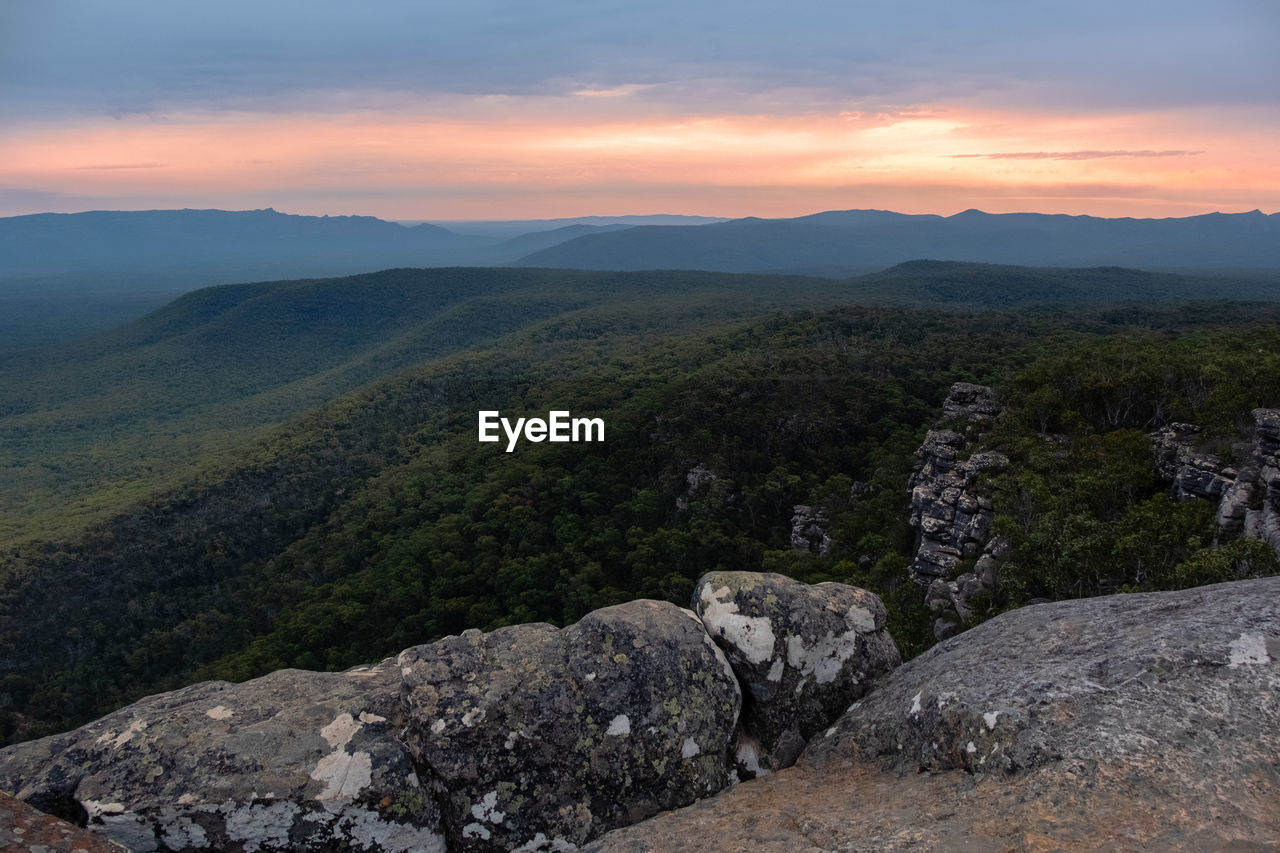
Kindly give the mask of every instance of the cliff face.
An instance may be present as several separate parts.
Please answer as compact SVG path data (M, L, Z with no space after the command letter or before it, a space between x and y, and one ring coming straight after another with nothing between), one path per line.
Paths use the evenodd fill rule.
M810 587L777 575L726 573L705 576L693 601L698 613L660 602L638 601L597 611L563 630L542 623L474 632L405 650L398 657L337 674L285 670L242 684L208 682L143 700L75 731L0 750L0 788L47 812L81 823L135 850L570 851L604 832L719 792L740 775L762 774L793 762L807 737L831 723L875 678L900 663L876 596L838 583Z
M1229 537L1240 536L1265 542L1280 556L1280 409L1260 409L1253 410L1254 428L1250 443L1236 450L1240 460L1238 467L1226 466L1218 455L1206 452L1198 448L1199 427L1190 424L1176 423L1150 434L1161 475L1171 483L1171 491L1176 499L1206 499L1216 503L1218 524L1223 535Z

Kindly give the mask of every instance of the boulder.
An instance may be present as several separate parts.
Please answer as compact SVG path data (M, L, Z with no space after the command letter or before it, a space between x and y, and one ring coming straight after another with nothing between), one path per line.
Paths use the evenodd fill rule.
M737 752L739 778L747 778L792 764L808 739L834 721L850 702L864 694L873 680L900 663L900 654L885 628L885 608L877 596L865 590L832 582L811 586L774 573L712 572L698 580L691 605L726 656L743 689L742 731Z
M1037 605L1006 613L943 643L885 676L875 690L849 708L837 724L813 739L794 767L735 787L718 798L606 835L586 849L632 853L745 849L767 853L806 849L861 851L962 850L978 851L1209 850L1273 850L1280 839L1280 581L1276 576L1174 592L1124 595Z
M338 674L285 670L241 684L207 682L145 699L71 732L13 746L0 752L0 787L43 811L87 825L136 852L188 849L414 851L444 850L437 809L396 733L404 721L399 702L400 677L393 660Z
M739 687L724 658L694 614L665 602L637 601L596 611L562 631L545 624L513 626L486 634L476 631L403 651L397 659L408 715L406 739L411 755L440 781L443 817L452 850L568 850L605 831L718 792L728 784L728 757L741 703Z

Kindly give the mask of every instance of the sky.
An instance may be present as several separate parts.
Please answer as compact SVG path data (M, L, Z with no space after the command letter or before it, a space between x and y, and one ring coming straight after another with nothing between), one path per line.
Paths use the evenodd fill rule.
M266 208L301 214L357 214L404 220L508 219L661 213L779 217L855 207L948 215L966 209L1151 217L1280 208L1280 3L1275 0L758 0L421 0L269 2L262 0L0 0L0 216L99 209Z

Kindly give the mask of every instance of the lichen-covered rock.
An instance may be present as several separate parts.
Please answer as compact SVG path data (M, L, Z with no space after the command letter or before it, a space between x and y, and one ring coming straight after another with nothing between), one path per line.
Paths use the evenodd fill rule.
M392 661L337 674L285 670L241 684L207 682L145 699L72 732L14 746L0 752L0 787L48 813L80 822L139 853L160 850L316 850L395 851L444 850L437 812L396 732L401 724L398 671Z
M855 699L865 693L871 680L900 664L899 652L885 628L885 609L877 596L865 590L834 582L810 586L774 573L711 572L698 581L691 604L733 668L744 690L742 734L738 750L738 775L748 777L790 765L813 733L826 727Z
M398 658L408 709L407 743L416 760L430 768L443 785L443 816L452 850L568 850L603 832L714 793L727 786L729 753L741 703L740 690L727 663L694 614L668 603L637 601L596 611L562 631L547 625L512 626L485 634L475 631L404 651Z
M911 771L962 768L972 773L1017 772L1048 763L1065 762L1074 767L1122 754L1135 766L1163 766L1165 773L1186 773L1189 787L1205 768L1274 769L1280 749L1280 576L1168 593L1132 594L1042 604L1003 614L939 645L887 676L873 694L854 704L829 735L811 743L804 759L815 763L838 753L880 757Z
M825 528L828 520L821 508L804 505L795 505L793 509L792 524L790 538L793 550L806 551L822 556L828 555L833 541Z
M1040 605L1004 614L947 642L890 673L832 729L813 740L794 767L735 787L718 798L607 834L588 848L591 853L745 850L761 853L824 850L876 853L929 850L1007 851L1179 850L1275 850L1280 838L1280 578L1265 578L1175 592L1117 596Z

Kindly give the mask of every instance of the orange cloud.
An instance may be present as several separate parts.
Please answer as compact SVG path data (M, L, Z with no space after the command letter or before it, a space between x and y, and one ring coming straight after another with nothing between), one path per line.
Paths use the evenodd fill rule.
M605 213L681 212L738 215L790 216L831 208L882 207L911 212L949 213L966 207L1114 215L1183 215L1212 209L1275 208L1280 197L1280 161L1269 128L1251 126L1247 116L1177 113L1072 116L969 110L939 103L890 114L635 116L593 108L626 99L626 87L565 98L480 98L414 114L365 111L336 115L227 114L9 128L0 139L0 186L31 192L54 192L75 200L102 200L98 207L272 206L298 213L371 213L389 218L508 218Z

